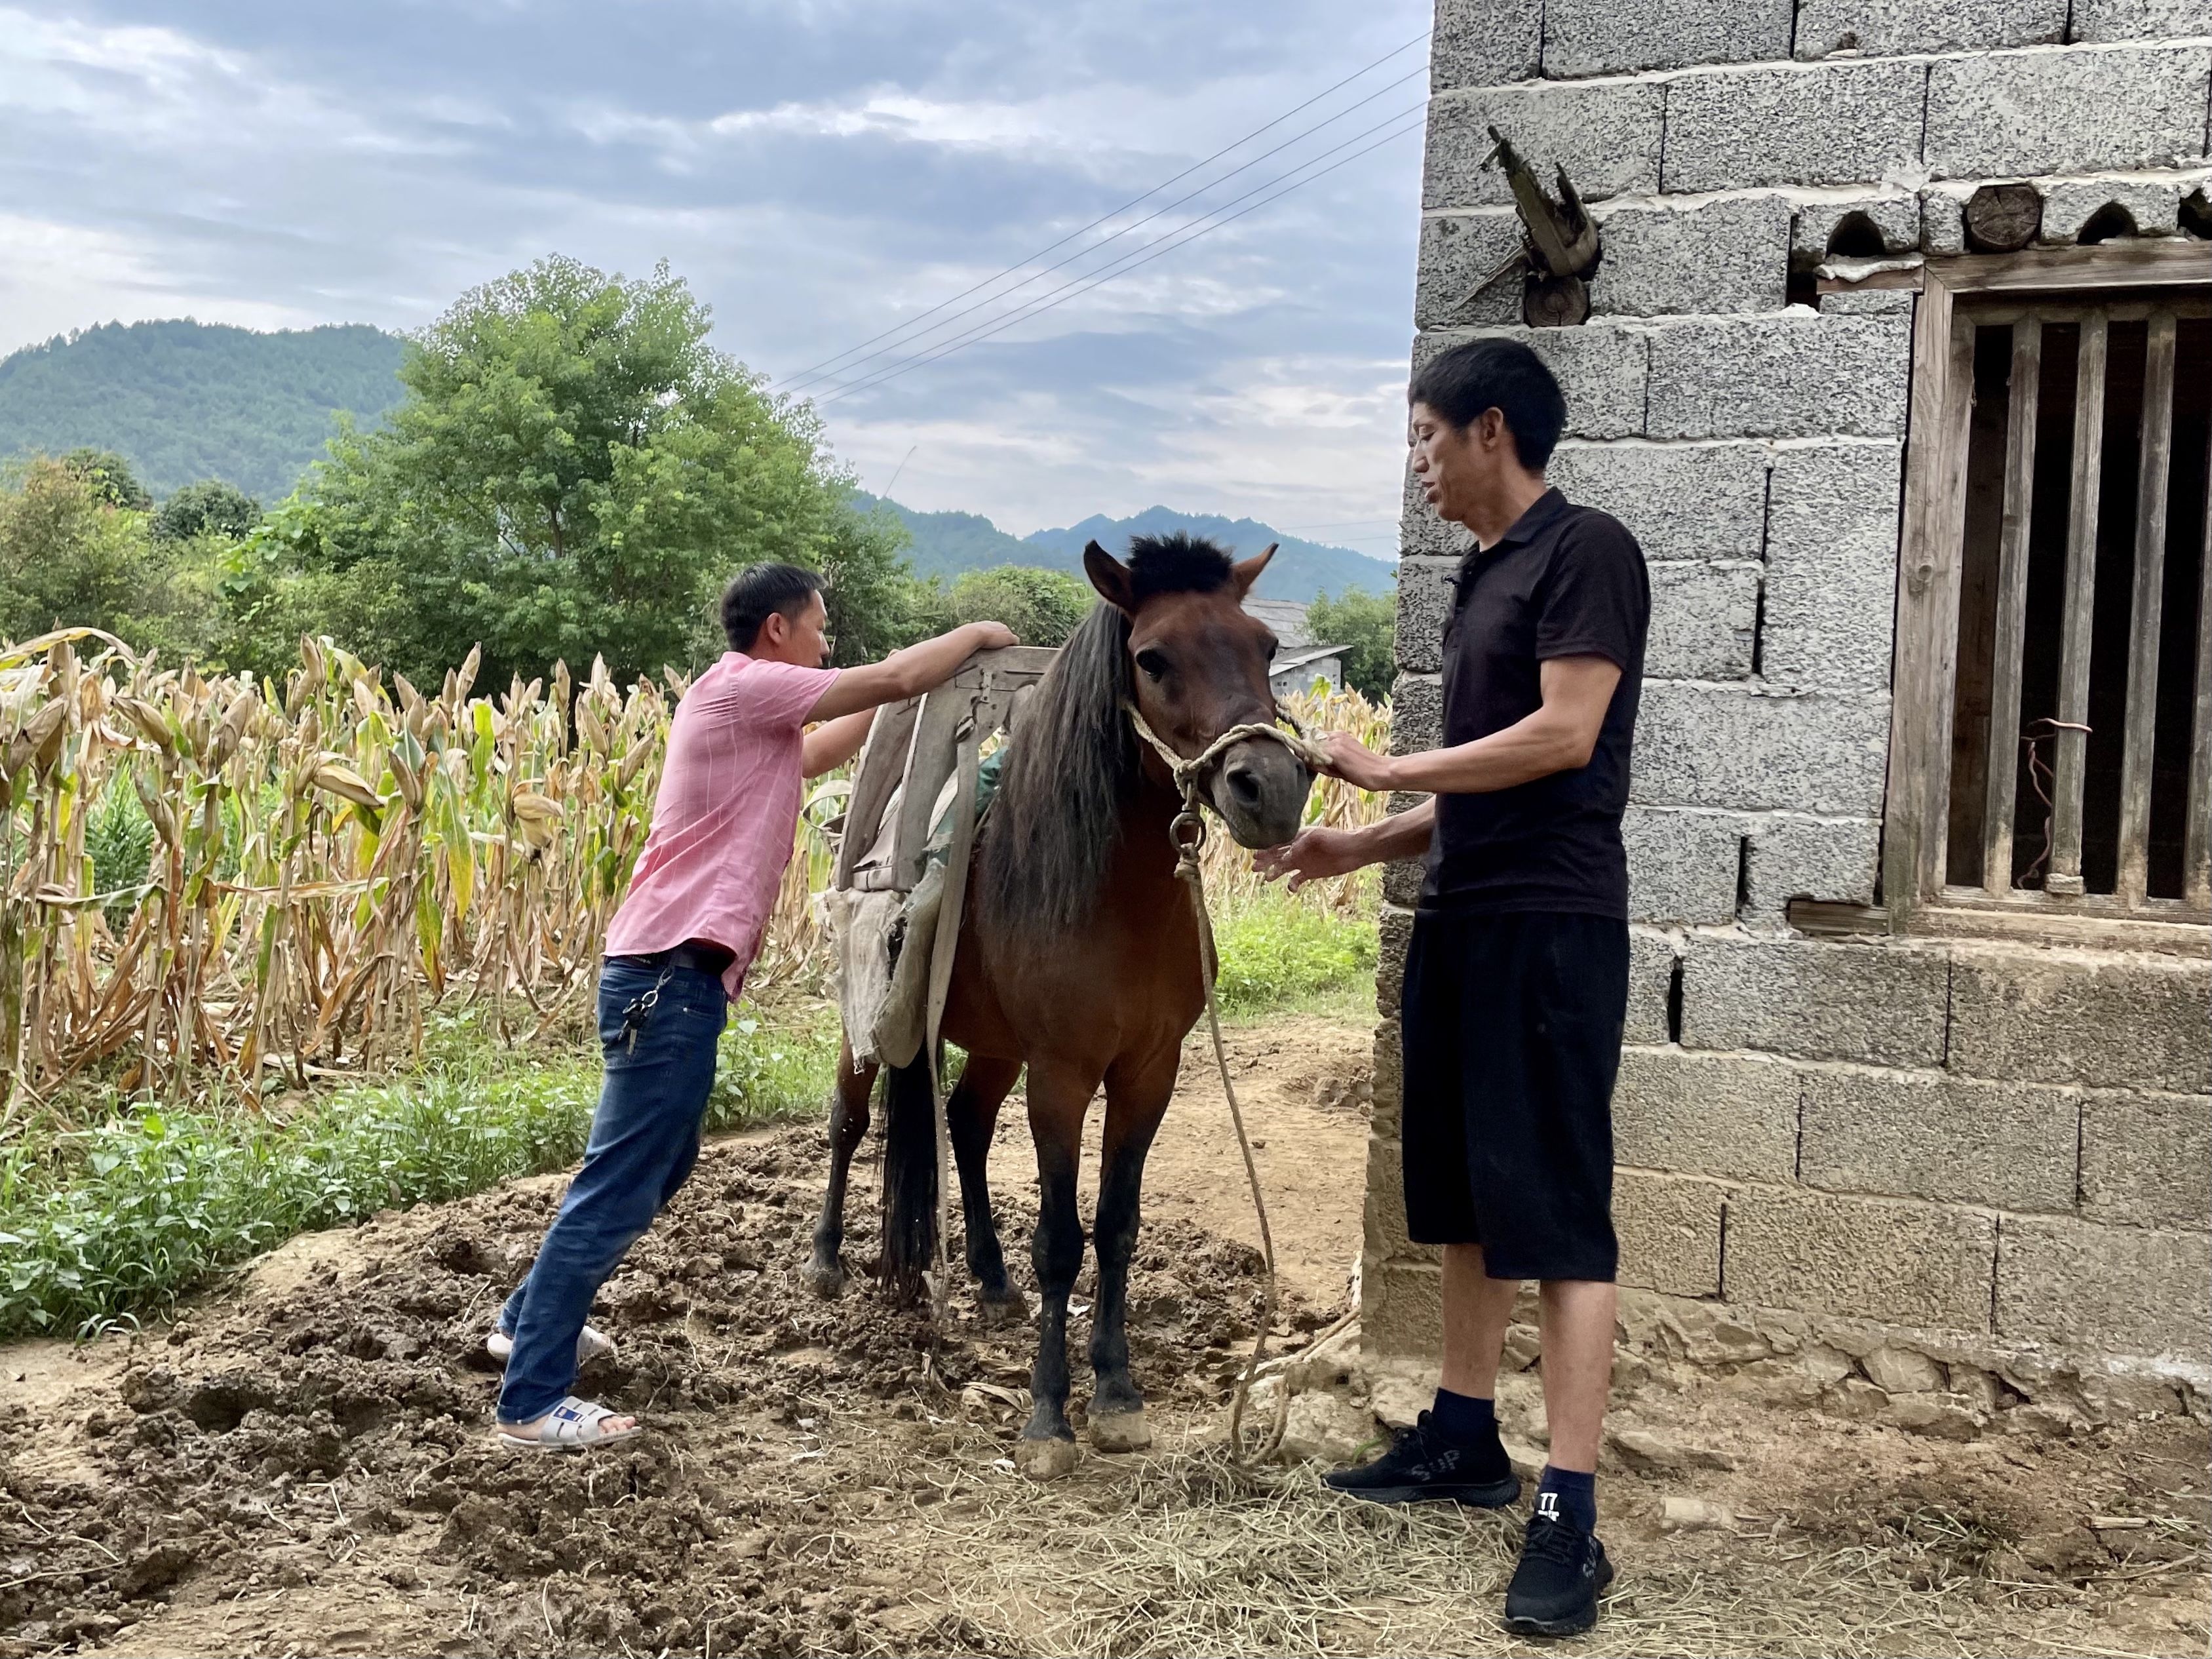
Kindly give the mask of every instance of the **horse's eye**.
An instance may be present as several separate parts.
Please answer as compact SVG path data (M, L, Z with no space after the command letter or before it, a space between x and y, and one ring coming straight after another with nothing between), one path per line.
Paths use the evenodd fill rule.
M1155 681L1160 680L1168 670L1169 665L1165 658L1158 651L1148 649L1137 653L1136 664L1148 678Z

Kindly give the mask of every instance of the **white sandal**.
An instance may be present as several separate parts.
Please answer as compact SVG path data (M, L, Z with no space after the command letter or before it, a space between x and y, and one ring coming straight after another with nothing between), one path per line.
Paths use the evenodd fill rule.
M495 1425L496 1442L507 1449L540 1452L582 1450L624 1440L641 1432L641 1425L608 1430L602 1425L618 1415L605 1407L567 1395L532 1429L502 1424Z
M611 1354L616 1347L612 1339L587 1323L582 1329L578 1339L577 1362L580 1366L592 1359ZM486 1339L486 1348L491 1357L503 1363L510 1357L514 1346L514 1337L495 1328Z

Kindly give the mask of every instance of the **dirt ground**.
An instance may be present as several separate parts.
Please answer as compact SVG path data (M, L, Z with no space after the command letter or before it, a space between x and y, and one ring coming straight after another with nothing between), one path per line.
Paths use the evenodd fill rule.
M599 1319L620 1344L582 1386L653 1425L637 1443L588 1457L505 1456L487 1438L496 1375L480 1340L560 1194L554 1176L291 1243L192 1306L170 1328L89 1344L0 1348L0 1656L92 1649L115 1654L1498 1653L1521 1650L1494 1623L1522 1514L1381 1510L1331 1500L1305 1465L1237 1472L1222 1453L1221 1413L1261 1299L1251 1218L1224 1112L1196 1053L1152 1162L1130 1334L1158 1442L1148 1455L1085 1457L1067 1480L1032 1486L1006 1457L1025 1406L1030 1331L981 1327L963 1296L943 1340L859 1285L836 1304L813 1301L795 1283L823 1177L817 1127L716 1142L686 1192L603 1293ZM2165 1654L2207 1650L2207 1437L2185 1421L1949 1443L1778 1406L1734 1384L1654 1375L1623 1389L1616 1416L1666 1452L1602 1471L1604 1531L1622 1576L1587 1653ZM1301 1018L1232 1036L1287 1289L1279 1330L1291 1341L1339 1312L1358 1237L1368 1031ZM998 1184L1010 1258L1021 1258L1035 1204L1018 1112L1007 1114ZM1541 1437L1535 1376L1504 1378L1500 1408L1516 1434ZM869 1235L867 1174L855 1181L852 1254Z

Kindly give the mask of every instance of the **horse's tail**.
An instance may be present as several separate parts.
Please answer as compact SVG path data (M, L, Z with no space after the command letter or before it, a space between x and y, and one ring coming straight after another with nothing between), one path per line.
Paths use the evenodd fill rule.
M881 1276L896 1300L921 1300L925 1293L923 1274L935 1263L939 1172L934 1101L928 1057L925 1050L907 1065L885 1070Z

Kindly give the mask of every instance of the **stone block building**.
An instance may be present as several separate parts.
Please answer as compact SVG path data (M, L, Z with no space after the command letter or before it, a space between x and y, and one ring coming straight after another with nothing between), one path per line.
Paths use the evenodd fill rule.
M1633 1330L1692 1352L1717 1327L1729 1364L1808 1362L1830 1388L1877 1354L1934 1356L1913 1375L1979 1380L1985 1407L2033 1398L2202 1411L2212 1348L2212 887L2206 848L2212 659L2206 495L2212 394L2212 10L2184 0L1438 0L1413 360L1488 331L1524 337L1560 377L1571 417L1553 480L1631 526L1650 559L1654 612L1630 812L1634 977L1619 1095L1616 1208ZM1396 988L1420 872L1389 871L1362 1298L1370 1355L1419 1366L1437 1345L1437 1266L1405 1237L1399 1181ZM1494 126L1549 180L1564 166L1601 232L1584 324L1528 329L1519 279L1482 285L1523 234L1492 151ZM1440 635L1463 541L1409 489L1404 513L1395 744L1404 753L1438 741Z

